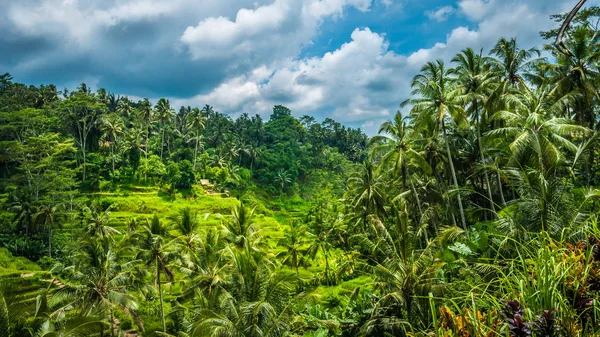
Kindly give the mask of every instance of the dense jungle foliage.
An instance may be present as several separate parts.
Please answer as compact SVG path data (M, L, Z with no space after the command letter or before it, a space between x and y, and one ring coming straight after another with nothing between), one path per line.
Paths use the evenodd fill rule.
M174 108L168 99L135 101L100 89L93 91L83 82L75 91L59 90L53 85L30 86L18 83L8 74L0 75L0 336L478 336L600 336L600 190L600 122L600 67L599 8L591 7L580 11L565 36L566 53L557 52L551 44L539 49L520 46L514 38L501 38L490 52L465 49L449 62L427 62L412 80L413 96L399 103L402 110L382 125L378 135L369 139L360 129L348 128L331 119L296 118L286 106L276 105L268 120L245 113L234 119L209 106ZM555 38L557 31L541 32L545 39ZM556 15L557 26L565 15Z

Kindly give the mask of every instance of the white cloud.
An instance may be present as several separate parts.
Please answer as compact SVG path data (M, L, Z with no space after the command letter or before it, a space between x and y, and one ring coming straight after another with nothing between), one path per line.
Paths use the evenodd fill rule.
M494 0L460 0L458 5L463 14L465 14L469 19L476 20L482 20L489 11L491 7L490 2Z
M355 29L351 35L351 41L342 45L339 49L326 53L322 56L288 62L280 68L269 70L262 68L256 70L249 76L231 79L209 93L182 102L186 104L198 104L202 102L211 102L216 108L236 112L250 111L268 115L273 104L285 104L297 114L303 114L322 110L327 107L329 116L346 121L358 121L389 116L392 112L390 108L397 105L397 98L393 93L399 90L405 92L407 84L403 79L406 75L396 78L390 75L402 73L406 63L406 58L388 50L389 45L383 36L366 29Z
M442 22L447 20L448 18L455 10L452 6L444 6L434 10L430 10L425 12L425 14L429 19L434 20L438 22Z

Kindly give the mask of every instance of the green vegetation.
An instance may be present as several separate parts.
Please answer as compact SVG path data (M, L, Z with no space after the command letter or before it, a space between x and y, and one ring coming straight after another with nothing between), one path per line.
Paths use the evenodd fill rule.
M537 337L596 336L600 334L600 240L599 183L600 39L595 26L600 8L583 9L565 34L566 54L545 46L556 58L544 59L538 49L522 49L514 39L500 39L487 56L466 48L448 64L429 61L412 80L413 95L399 105L407 110L383 124L374 138L329 119L319 123L311 116L296 117L284 106L276 105L268 121L244 113L235 120L209 106L174 109L166 98L153 105L146 99L135 102L100 89L93 93L83 82L74 92L58 91L54 85L28 86L14 82L10 74L0 75L0 247L0 336L439 336L533 336ZM541 33L550 40L558 32Z

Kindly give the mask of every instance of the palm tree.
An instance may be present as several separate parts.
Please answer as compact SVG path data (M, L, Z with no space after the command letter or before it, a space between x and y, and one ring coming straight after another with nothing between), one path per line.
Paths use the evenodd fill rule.
M356 173L355 171L348 180L348 187L347 196L354 212L366 229L367 225L368 216L373 215L376 217L384 216L388 213L386 209L387 197L385 190L385 184L383 178L377 171L375 166L371 161L367 159Z
M545 49L552 51L556 56L556 63L545 65L552 75L551 79L554 85L553 95L559 97L576 91L579 95L573 103L572 107L566 109L564 115L569 118L569 112L573 112L575 121L581 125L585 125L591 129L595 129L597 122L597 116L594 110L594 101L600 97L597 86L600 80L600 52L598 48L600 36L596 30L591 28L588 23L575 28L569 35L569 39L561 43L561 49L569 51L566 53L558 51L555 46L546 46ZM594 156L590 154L584 168L586 185L589 186L594 174Z
M508 96L508 110L502 110L495 113L490 119L495 120L502 120L506 126L489 131L486 135L493 136L504 136L512 140L509 146L515 159L519 166L536 168L545 174L555 169L557 163L564 162L563 150L575 154L578 148L568 139L576 135L585 135L589 133L589 129L573 123L570 119L553 117L570 105L575 98L575 94L569 94L556 100L552 100L550 88L544 87L533 91L529 89L523 89L519 94Z
M501 105L502 100L502 96L512 90L519 90L527 87L524 77L524 72L529 68L541 61L540 56L540 50L533 48L527 50L519 48L515 38L508 39L504 38L500 38L494 47L491 51L492 56L485 57L495 75L499 78L500 82L497 88L491 96L491 101Z
M197 262L196 250L200 240L198 236L199 223L197 218L197 214L193 212L188 206L187 208L182 209L178 216L172 217L170 218L175 224L180 235L176 239L181 249L180 254L188 268L193 268Z
M164 274L167 281L173 281L174 275L171 269L171 262L175 259L171 246L173 241L165 242L167 231L155 214L151 222L147 220L147 224L142 226L139 232L135 233L132 237L136 246L136 259L146 264L155 268L155 282L159 295L161 318L163 332L166 333L165 311L164 311L161 275Z
M113 227L109 225L111 214L112 205L103 211L101 205L98 203L93 203L91 206L83 208L83 211L86 215L87 221L87 225L85 229L86 234L92 237L103 239L106 239L110 241L114 240L114 236L120 234L120 231Z
M411 147L410 130L400 112L398 111L392 121L387 121L382 124L379 130L379 134L384 133L386 135L379 135L372 138L371 142L376 144L371 151L376 152L381 151L384 155L381 160L381 167L392 166L392 172L395 178L401 177L403 190L405 189L407 178L410 182L411 189L416 200L420 215L423 215L421 204L418 194L414 186L413 180L410 178L409 167L416 167L426 174L431 174L431 168L422 155Z
M189 117L190 120L189 125L190 128L195 131L194 142L195 142L194 155L194 160L193 162L195 171L197 167L197 159L198 151L200 147L201 137L201 133L204 129L207 118L198 108L193 108Z
M421 68L420 73L414 77L411 83L412 90L413 95L418 95L419 97L406 100L400 105L414 104L411 112L418 124L433 122L435 123L435 130L442 133L446 148L446 152L451 175L455 189L458 191L459 187L448 140L446 122L451 117L459 126L466 124L466 118L464 114L464 110L459 99L458 94L453 85L450 77L450 73L445 67L443 61L439 60L435 62L429 62ZM461 194L457 192L457 197L461 219L462 226L466 231L467 227L462 201Z
M114 150L118 140L119 135L123 134L125 126L122 119L118 116L114 114L111 114L103 116L101 126L101 130L110 143L111 155L112 170L113 178L115 173L115 155Z
M254 163L261 153L261 149L259 146L257 142L251 142L249 146L248 151L247 153L250 159L250 170L254 169L253 168Z
M394 209L392 220L385 225L376 226L377 235L371 238L361 233L353 238L364 245L370 253L367 258L374 278L373 285L379 296L370 318L361 329L363 333L379 329L390 331L394 335L399 335L406 325L422 324L424 329L430 317L430 308L426 298L432 290L438 277L438 272L444 264L435 259L434 249L446 238L458 236L462 231L456 227L444 230L436 239L432 241L423 249L419 249L419 241L415 231L410 224L405 201L401 200L399 207Z
M146 133L145 134L145 148L146 160L148 157L149 147L150 127L152 123L153 119L154 112L151 104L147 98L143 98L145 99L140 103L139 115L138 115L142 122L142 124L145 128Z
M258 229L253 222L254 213L254 209L248 210L244 205L242 201L240 204L233 207L231 217L228 221L222 222L226 240L239 248L247 251L252 248L256 248L257 241L259 233Z
M130 104L129 98L125 97L121 97L118 102L116 111L123 116L123 118L127 119L131 118L131 117L133 113L133 108Z
M170 104L168 99L161 98L158 102L155 107L158 122L160 123L161 131L161 146L160 155L161 161L163 157L164 140L166 125L169 121L171 121L175 113Z
M281 257L281 263L295 269L297 275L298 273L298 266L305 266L304 257L307 251L307 241L305 237L305 227L301 225L296 221L292 221L290 225L290 229L284 232L284 239L280 241L280 245L285 249L276 256Z
M456 74L462 96L462 100L469 105L468 109L471 115L474 119L478 148L481 162L485 163L486 160L482 143L482 125L485 124L486 119L484 107L490 92L491 84L493 78L492 73L486 70L486 59L481 56L481 54L476 54L471 48L467 48L453 58L452 62L457 64L457 68L453 69L453 73ZM487 171L484 172L485 183L491 210L495 213L495 205L492 194L490 179Z
M330 241L330 236L331 230L325 230L320 232L314 236L311 244L307 249L307 253L311 260L315 260L317 256L322 256L325 260L325 279L328 286L332 285L330 278L330 270L329 257L333 248L333 246Z
M296 279L295 275L278 270L276 262L263 253L255 252L249 255L239 251L229 250L234 268L231 290L222 292L219 301L213 306L209 306L205 301L200 301L196 309L197 314L195 323L192 330L192 335L197 336L274 337L283 336L291 330L291 301L289 301Z
M287 184L291 183L291 177L289 173L282 169L280 169L275 173L274 180L275 183L280 185L280 193L283 193L284 189Z
M56 218L62 214L58 213L64 209L64 204L56 204L44 203L37 208L37 212L33 216L32 221L36 221L41 220L41 221L48 232L48 247L49 257L52 257L52 229L56 222Z
M66 284L56 291L59 298L71 299L58 311L63 313L75 308L82 313L92 312L107 319L111 326L111 337L115 334L114 321L114 311L118 308L132 316L141 324L135 312L137 304L133 296L126 290L134 277L133 261L127 262L120 261L118 254L109 243L107 238L93 238L89 240L83 240L78 250L77 263L64 269L67 276ZM102 328L100 333L101 337L104 332Z

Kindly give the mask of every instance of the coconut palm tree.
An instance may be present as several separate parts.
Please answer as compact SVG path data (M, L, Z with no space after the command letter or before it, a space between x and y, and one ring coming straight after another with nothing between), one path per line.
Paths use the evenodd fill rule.
M504 38L500 38L490 52L491 56L485 58L494 76L498 82L494 91L492 92L488 101L489 106L488 111L503 109L504 105L503 95L515 90L517 91L527 87L525 78L527 71L543 60L540 56L541 54L537 48L523 49L519 47L515 38L508 39Z
M225 239L236 247L245 250L255 249L258 242L259 228L253 223L254 211L256 209L248 210L241 201L240 204L233 207L231 215L231 218L222 222L223 230L225 234Z
M278 264L266 254L259 252L253 252L249 255L245 252L229 249L229 253L232 259L234 268L232 279L233 283L229 291L221 293L220 300L216 306L210 307L201 301L195 310L197 319L193 325L192 335L197 336L273 337L283 336L287 334L291 327L291 303L289 299L296 281L295 275L278 270Z
M114 240L114 236L120 234L119 230L109 225L113 205L109 206L106 210L102 210L102 206L98 203L92 203L91 205L83 208L83 211L87 220L87 224L85 228L85 233L91 237L106 239L110 241Z
M197 264L196 257L197 259L196 251L200 241L200 237L198 236L199 224L196 213L192 211L188 206L187 208L182 209L178 215L170 218L170 220L174 222L179 234L176 239L179 246L180 252L179 254L182 258L185 266L192 269Z
M486 61L480 54L476 54L470 47L463 50L452 59L453 63L457 64L456 68L451 71L457 76L458 88L461 92L463 102L468 105L467 111L469 115L473 116L474 124L476 131L477 143L481 162L485 164L486 160L484 154L484 150L482 142L482 126L487 122L486 110L484 109L492 87L494 77L492 72L488 71ZM491 184L488 172L484 170L485 187L489 201L491 210L495 213L496 209L492 194Z
M450 77L451 73L445 66L443 62L439 60L434 62L429 62L421 68L421 72L412 79L411 86L413 89L412 94L419 97L409 99L403 102L400 106L405 106L409 104L413 104L412 113L418 127L422 123L426 124L433 122L435 126L435 131L442 134L445 145L452 181L456 190L460 189L458 183L451 152L447 132L447 123L451 120L461 127L467 124L466 116L457 91ZM462 225L466 231L467 227L461 195L462 194L456 193Z
M124 118L128 120L132 117L134 109L130 104L130 100L126 97L121 97L118 102L116 111Z
M111 155L112 170L113 178L115 173L115 148L117 144L118 140L118 136L124 133L125 126L122 119L118 115L112 114L104 115L101 121L101 131L103 132L104 136L110 143Z
M43 226L48 232L48 253L49 257L52 257L52 240L53 228L56 223L57 218L63 214L59 213L64 209L64 205L60 203L56 204L45 203L38 206L36 212L33 216L32 221L37 222L37 221L41 222Z
M194 151L194 162L193 160L194 167L195 171L197 167L197 157L200 146L202 139L201 133L204 129L207 118L202 111L197 108L193 108L189 116L189 127L195 132L194 139L195 146Z
M163 157L164 143L166 124L170 122L173 118L175 114L174 110L170 105L169 99L161 98L156 104L155 108L157 119L160 125L161 131L161 144L160 155L161 161Z
M381 152L384 154L381 160L381 167L387 167L391 166L394 178L401 178L402 184L402 188L405 189L407 179L409 180L412 192L416 200L420 215L423 215L420 199L410 175L409 168L412 167L418 168L422 172L426 174L431 174L431 168L423 156L411 146L410 130L400 112L398 111L392 121L387 121L382 124L379 130L379 135L372 138L371 142L376 145L372 149L373 152Z
M289 173L283 169L279 169L275 174L274 178L273 178L275 183L280 185L280 193L283 193L284 189L287 184L291 183L291 177Z
M286 249L282 251L276 256L281 257L281 263L284 265L288 265L296 271L298 275L298 267L307 265L304 259L307 252L307 245L308 243L305 236L306 232L305 226L300 225L297 221L292 221L290 225L290 229L284 232L284 239L280 240L280 245Z
M387 200L387 196L385 190L385 183L382 176L378 172L375 166L371 161L367 159L356 173L355 171L348 180L348 186L347 197L353 210L355 215L362 224L365 229L367 226L367 221L369 216L381 217L387 214L386 206Z
M591 131L583 126L575 124L571 119L554 117L570 105L576 98L576 94L572 93L556 99L551 96L551 91L549 87L544 87L534 91L526 88L519 93L508 97L508 110L501 110L491 116L491 120L501 120L506 126L489 131L487 136L500 136L507 137L510 142L510 147L514 159L519 166L538 169L545 174L556 169L558 163L565 163L565 152L574 155L577 151L577 146L570 140L576 135L584 136Z
M91 312L109 321L111 328L111 337L115 334L114 321L114 311L118 309L130 315L142 324L136 313L137 303L134 297L127 289L135 277L134 261L124 262L119 258L119 252L110 243L109 238L92 238L82 241L78 250L78 254L75 259L75 264L66 268L62 273L66 276L65 284L57 289L56 296L64 300L66 304L56 311L63 313L67 313L74 308L83 314ZM100 329L100 336L104 335L104 329Z
M173 281L174 277L171 264L177 256L172 248L174 241L166 241L167 230L155 214L151 221L147 220L147 224L141 226L140 231L134 234L132 238L135 244L136 259L149 266L153 266L155 270L154 277L155 281L155 285L159 294L159 299L162 325L164 334L166 330L165 312L164 308L161 275L164 275L168 282Z
M369 237L363 234L356 235L353 239L365 246L370 253L367 257L370 270L374 278L373 285L378 294L378 299L372 311L371 317L361 328L363 335L375 330L384 330L396 335L401 335L401 332L407 330L409 326L423 328L428 325L430 309L427 297L435 286L439 269L444 265L435 258L435 248L445 238L456 237L463 232L456 227L444 230L436 239L431 241L425 248L419 250L419 241L415 231L410 224L405 201L402 199L398 207L394 206L392 220L384 225L376 226L377 236Z
M145 99L140 103L140 107L138 111L138 118L140 119L145 130L145 148L146 158L147 160L149 149L150 127L153 121L154 113L152 106L150 102L147 98L143 98Z

